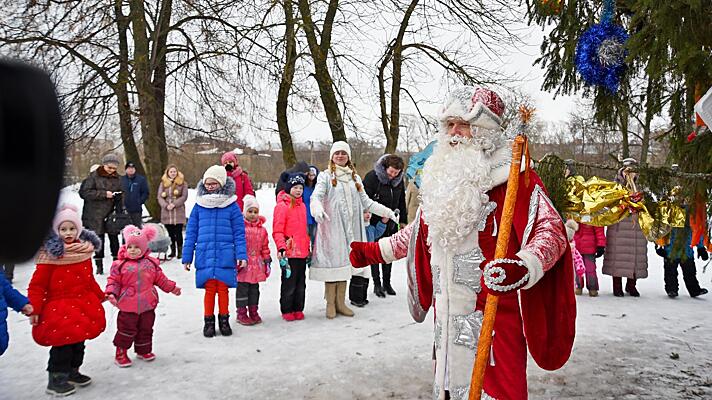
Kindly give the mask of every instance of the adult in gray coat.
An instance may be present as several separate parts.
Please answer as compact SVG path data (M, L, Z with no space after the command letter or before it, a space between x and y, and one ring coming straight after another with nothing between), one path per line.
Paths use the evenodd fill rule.
M176 166L171 164L167 168L162 178L157 191L157 199L161 209L161 223L165 225L171 240L171 251L169 258L182 256L183 238L182 232L186 221L186 209L185 204L188 194L188 190L183 173L178 170Z
M82 216L82 222L85 227L93 231L100 237L102 244L95 252L95 261L97 274L103 274L103 264L105 241L105 219L113 209L115 201L121 201L117 195L121 190L120 177L117 172L119 160L115 154L109 153L102 158L102 165L92 172L81 184L79 194L84 201ZM118 257L119 243L118 235L109 234L110 250L114 260Z
M606 232L606 251L603 262L602 273L613 277L613 287L614 297L624 297L622 282L623 277L627 278L625 288L625 292L634 297L640 297L636 287L636 280L647 278L648 272L647 247L648 243L640 227L637 214L631 214L630 216L615 225L609 226ZM638 162L634 159L630 158L623 160L623 166L617 173L616 182L637 193L635 184L638 175L635 169Z

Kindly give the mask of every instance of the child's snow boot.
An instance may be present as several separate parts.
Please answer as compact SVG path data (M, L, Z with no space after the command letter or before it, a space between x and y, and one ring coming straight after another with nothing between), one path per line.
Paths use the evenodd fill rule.
M248 312L247 307L239 307L237 311L237 321L239 324L249 326L249 325L253 325L256 323L249 317L248 316Z
M229 314L224 314L226 315L218 315L218 323L220 332L222 336L228 336L232 335L232 330L229 323Z
M213 315L209 316L205 316L204 318L204 322L203 335L208 338L213 337L216 335L215 323L215 317L216 316Z
M73 368L68 377L68 382L75 385L80 386L88 386L91 382L91 377L84 375L79 372L79 368Z
M156 357L154 353L150 352L149 353L141 354L137 354L136 356L137 358L147 362L154 361Z
M48 385L46 389L46 393L51 394L55 396L67 396L75 393L76 389L74 385L68 383L69 374L61 372L49 372Z
M597 297L598 295L598 290L589 290L588 292L590 297Z
M132 365L132 361L130 359L127 354L127 349L119 348L121 347L116 347L115 362L115 364L121 368L124 368L129 367Z
M575 295L582 295L583 291L582 290L584 289L580 288L576 288L574 289Z
M299 311L293 313L293 316L295 320L302 320L304 319L304 315L303 312Z
M286 313L282 314L283 321L284 320L290 322L295 321L295 317L294 313Z
M252 305L248 306L249 313L249 317L253 322L254 324L258 324L262 322L262 320L259 314L258 313L258 305Z

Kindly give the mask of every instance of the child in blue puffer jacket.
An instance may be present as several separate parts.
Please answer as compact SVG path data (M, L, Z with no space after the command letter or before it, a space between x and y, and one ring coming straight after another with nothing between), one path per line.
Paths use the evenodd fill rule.
M0 273L0 356L8 349L9 337L6 320L8 315L7 307L11 307L16 311L28 316L32 314L34 308L29 304L29 300L14 288L6 278L4 274Z
M222 166L211 166L206 171L202 180L198 185L196 203L190 215L186 230L182 259L185 269L189 271L191 263L195 262L196 276L196 287L205 289L204 306L204 326L203 333L205 337L215 337L215 318L214 314L215 298L217 293L219 310L218 318L220 334L228 337L232 332L229 322L229 297L228 288L236 288L238 268L246 266L247 257L245 231L243 216L236 202L235 183Z

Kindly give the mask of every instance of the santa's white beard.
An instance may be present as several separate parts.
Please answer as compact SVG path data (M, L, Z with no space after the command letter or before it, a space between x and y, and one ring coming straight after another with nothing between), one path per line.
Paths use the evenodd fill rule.
M420 190L422 200L421 207L429 231L428 240L432 245L437 245L450 250L455 250L476 227L481 207L490 200L485 193L493 187L490 177L491 164L481 146L467 141L451 146L449 136L441 135L438 139L438 144L424 166L422 182Z

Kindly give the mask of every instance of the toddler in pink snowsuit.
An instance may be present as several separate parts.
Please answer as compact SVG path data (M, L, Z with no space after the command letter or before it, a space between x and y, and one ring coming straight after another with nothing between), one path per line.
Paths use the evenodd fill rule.
M244 209L245 231L247 254L247 266L239 269L236 295L237 311L237 322L243 325L250 325L259 324L262 320L258 313L259 293L259 283L264 281L269 277L271 270L270 265L272 261L270 254L268 233L264 225L267 219L259 214L259 205L257 199L252 195L247 194L243 199Z
M133 345L139 359L150 361L154 360L155 356L152 352L152 340L155 312L158 302L157 286L165 292L180 295L181 290L174 281L167 278L159 266L159 261L151 256L148 244L156 235L155 227L147 226L141 229L129 224L123 231L125 244L121 248L118 254L118 260L113 262L105 291L109 302L120 309L117 321L117 332L113 342L116 347L115 363L120 367L129 367L132 363L127 354L127 350Z
M599 286L596 269L596 259L604 255L606 243L606 239L603 227L598 227L579 223L574 238L576 248L581 255L585 269L585 274L576 274L576 294L581 296L584 285L584 276L585 278L585 285L590 296L594 297L598 296Z

